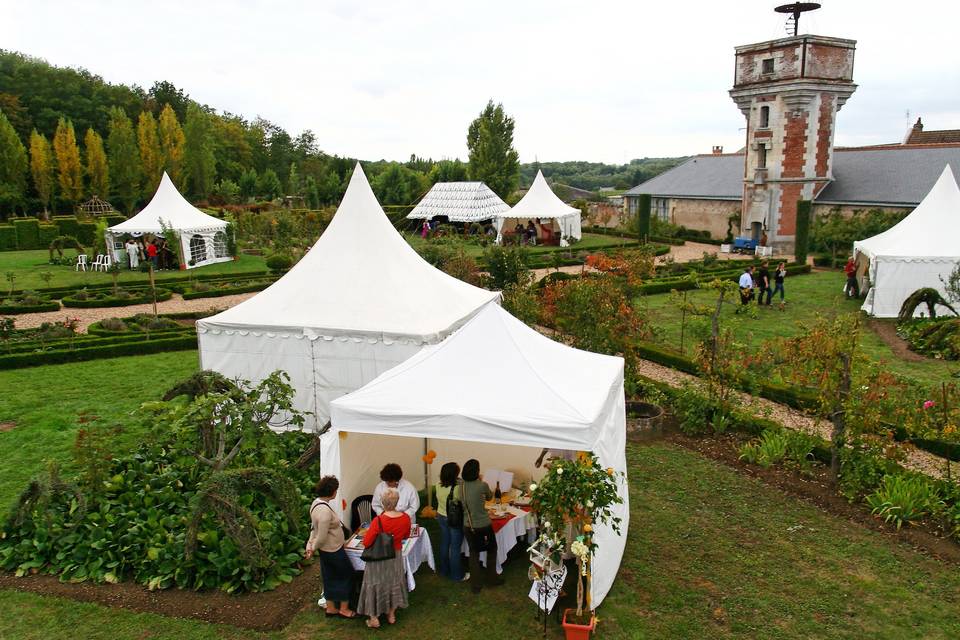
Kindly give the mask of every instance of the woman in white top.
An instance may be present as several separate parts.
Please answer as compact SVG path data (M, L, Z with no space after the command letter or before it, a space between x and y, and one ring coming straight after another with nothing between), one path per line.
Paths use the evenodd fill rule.
M419 494L413 484L402 478L403 473L401 467L395 463L389 463L383 467L380 473L381 482L377 485L373 493L372 506L375 513L379 515L383 512L382 495L389 489L395 490L400 496L395 510L405 513L410 517L411 523L416 523L416 514L420 506Z

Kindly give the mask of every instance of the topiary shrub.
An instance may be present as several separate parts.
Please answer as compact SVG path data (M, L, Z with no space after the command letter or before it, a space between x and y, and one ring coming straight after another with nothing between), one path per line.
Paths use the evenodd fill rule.
M0 251L13 251L18 249L16 229L13 225L7 224L0 224Z
M19 250L33 250L41 248L40 239L40 229L39 221L35 218L26 218L22 219L14 219L13 223L17 236L17 244Z
M953 315L959 315L952 305L943 298L939 292L935 289L926 287L919 289L906 298L901 307L898 317L898 322L906 322L912 319L916 310L921 304L925 304L930 318L936 318L936 306L941 305L947 308L955 314Z
M266 259L266 266L272 271L276 273L281 273L290 269L293 264L293 260L289 255L283 254L273 254Z

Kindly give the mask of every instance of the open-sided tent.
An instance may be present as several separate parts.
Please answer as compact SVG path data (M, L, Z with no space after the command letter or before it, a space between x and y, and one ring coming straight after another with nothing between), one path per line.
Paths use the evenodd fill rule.
M163 225L174 230L179 235L184 265L188 269L214 263L233 260L229 254L226 232L227 222L204 213L189 203L178 191L165 171L154 195L146 207L133 217L108 229L106 233L107 246L112 248L112 259L119 262L123 249L115 243L125 235L138 236L146 234L163 235Z
M501 242L505 231L509 232L518 223L526 225L527 221L540 219L541 223L552 225L554 233L559 234L561 246L566 246L568 238L580 239L582 235L581 228L581 210L568 205L558 198L551 189L543 176L542 171L538 171L536 178L528 191L518 203L507 213L496 219L495 224L498 234L497 241Z
M287 372L296 391L296 408L315 413L318 426L327 422L330 400L360 387L428 345L442 341L486 304L499 300L499 293L477 288L444 273L423 260L390 224L358 163L337 213L320 239L290 271L264 291L230 309L197 322L201 367L258 382L278 368Z
M926 287L937 289L942 295L945 291L941 276L945 279L960 261L960 189L948 164L931 190L915 209L903 220L883 233L854 243L854 254L860 266L859 273L868 275L864 278L869 287L862 309L873 316L884 318L897 316L905 299L918 289Z
M439 216L445 216L449 221L468 222L477 222L495 219L509 211L510 207L482 182L437 182L406 217L410 219L432 219Z
M592 603L598 606L612 585L623 554L628 522L625 446L624 364L621 358L590 353L561 345L534 331L497 305L489 305L444 342L427 348L360 389L332 402L331 430L321 437L321 468L339 477L341 493L347 500L370 491L378 479L376 473L385 462L396 462L409 472L405 476L423 489L420 458L427 448L437 451L436 468L448 461L480 460L481 467L513 471L516 477L538 479L533 463L542 448L595 452L601 464L621 472L620 494L625 502L614 509L622 522L619 536L608 526L596 526L594 535L600 551L595 559L592 586Z

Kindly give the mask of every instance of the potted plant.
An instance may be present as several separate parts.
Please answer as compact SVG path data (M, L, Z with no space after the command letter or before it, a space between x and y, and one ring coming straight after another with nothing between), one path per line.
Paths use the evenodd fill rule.
M539 483L531 485L531 505L540 520L543 534L530 550L534 567L542 570L544 565L558 561L561 550L567 550L577 561L577 608L565 610L562 623L567 639L588 638L595 628L596 620L590 600L590 585L592 577L592 559L599 548L594 538L594 526L607 525L619 534L621 519L614 514L613 507L623 502L618 490L618 473L612 468L603 469L593 453L580 452L575 460L553 460L549 465L548 472ZM535 555L543 560L537 562Z

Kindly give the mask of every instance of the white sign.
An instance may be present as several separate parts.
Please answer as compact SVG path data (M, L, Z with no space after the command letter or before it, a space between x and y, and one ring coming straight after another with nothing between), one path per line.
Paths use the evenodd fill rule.
M535 580L528 595L530 599L536 603L539 608L549 614L552 610L560 594L561 589L566 578L567 570L566 566L562 566L558 569L547 573L542 580Z

